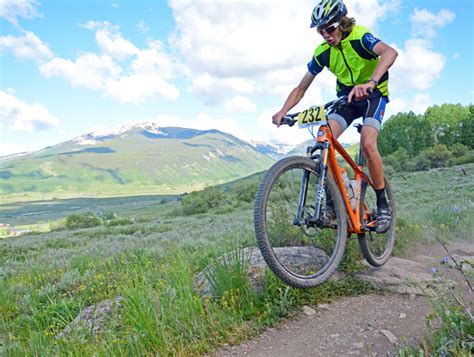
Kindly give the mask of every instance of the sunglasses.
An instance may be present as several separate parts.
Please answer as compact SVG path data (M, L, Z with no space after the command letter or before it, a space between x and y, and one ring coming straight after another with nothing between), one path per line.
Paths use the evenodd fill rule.
M319 34L323 35L327 35L331 34L339 27L339 23L336 22L329 26L323 29L318 28L317 31Z

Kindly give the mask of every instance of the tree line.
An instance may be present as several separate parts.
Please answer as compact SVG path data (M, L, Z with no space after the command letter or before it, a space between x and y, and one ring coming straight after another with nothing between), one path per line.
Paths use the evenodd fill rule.
M408 171L427 170L432 168L449 166L474 162L474 105L463 106L459 104L444 104L429 107L423 115L417 115L412 112L396 114L384 123L380 132L378 143L379 150L384 159L384 164L389 170L400 171Z

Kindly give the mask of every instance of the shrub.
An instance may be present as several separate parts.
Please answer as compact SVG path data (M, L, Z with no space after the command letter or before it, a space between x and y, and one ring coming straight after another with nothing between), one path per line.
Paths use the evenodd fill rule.
M456 143L450 148L454 157L457 158L461 157L462 156L469 151L469 148L466 146L460 143Z
M118 226L127 225L135 223L135 219L131 218L118 218L114 219L107 221L105 225L108 227Z
M188 215L198 214L201 213L205 213L213 209L217 208L225 203L227 197L223 191L215 187L208 187L201 191L196 191L191 193L187 195L182 198L181 203L183 210L183 214Z
M467 152L463 155L459 157L455 157L452 161L453 165L461 165L470 163L474 163L474 150L472 150Z
M66 217L66 221L65 225L67 229L72 229L89 228L98 226L102 225L102 220L90 212L86 212L78 214L73 214Z
M389 177L392 177L394 175L395 171L396 170L392 167L394 166L386 165L388 166L384 166L384 174Z
M451 151L444 144L440 144L433 147L428 148L424 150L418 155L417 159L416 168L419 170L428 170L432 168L439 168L448 166L453 155Z
M249 203L254 201L255 200L255 196L258 188L258 182L254 182L256 183L252 183L244 185L239 186L234 189L236 199L240 202L245 202Z

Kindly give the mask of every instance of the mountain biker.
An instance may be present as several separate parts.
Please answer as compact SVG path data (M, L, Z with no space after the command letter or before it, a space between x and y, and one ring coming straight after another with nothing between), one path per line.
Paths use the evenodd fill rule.
M272 118L273 123L280 126L283 116L300 101L317 74L327 67L337 78L336 90L338 96L348 95L349 105L336 111L328 116L328 123L335 138L339 137L346 128L357 118L363 117L363 125L360 144L367 163L377 196L377 210L376 233L384 233L389 229L391 218L391 212L386 197L384 184L382 160L377 148L377 139L388 99L388 70L394 62L398 54L394 49L372 35L368 29L355 24L355 19L347 17L347 9L342 0L321 0L313 10L311 18L311 28L315 27L324 40L316 49L312 58L307 66L308 70L298 85L290 93L281 110L274 114Z

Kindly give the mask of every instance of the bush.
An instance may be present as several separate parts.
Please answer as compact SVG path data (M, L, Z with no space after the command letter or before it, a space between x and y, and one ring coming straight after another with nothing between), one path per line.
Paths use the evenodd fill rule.
M472 150L467 152L463 155L459 157L455 157L452 161L453 165L461 165L470 163L474 163L474 150Z
M211 209L215 209L225 204L227 197L223 191L215 187L209 187L201 191L196 191L189 194L183 197L181 201L182 208L185 215L190 215L209 212Z
M416 168L419 170L428 170L432 168L439 168L448 166L453 155L451 151L444 144L440 144L433 147L428 148L424 150L418 155L417 159Z
M406 164L409 160L409 157L406 149L402 147L396 151L384 158L384 162L387 166L391 166L394 170L395 171L399 172L400 171L406 171Z
M392 177L394 175L395 171L396 170L392 167L394 166L387 165L385 166L384 167L384 172L385 176Z
M102 225L102 220L90 212L86 212L78 214L73 214L66 217L66 221L65 225L67 229L72 229L89 228L98 226Z
M469 148L466 146L460 143L456 143L449 149L451 150L454 157L457 158L458 158L462 156L469 151Z
M234 190L235 194L236 200L240 202L245 202L249 203L254 201L255 200L255 196L258 188L258 182L254 182L256 183L252 183L244 185L239 186Z
M125 225L129 225L135 223L135 219L131 218L117 218L115 219L114 219L107 221L105 225L108 227L119 226Z

